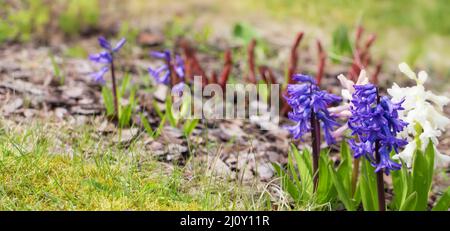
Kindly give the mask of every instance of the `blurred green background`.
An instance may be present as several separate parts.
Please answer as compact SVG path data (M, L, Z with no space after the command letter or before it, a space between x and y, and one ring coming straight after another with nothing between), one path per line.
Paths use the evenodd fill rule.
M376 33L378 39L373 51L380 57L388 57L394 64L402 61L434 71L441 76L450 77L450 41L450 4L448 0L371 0L361 1L339 0L320 0L316 1L304 0L233 0L223 1L193 0L177 1L155 0L132 0L128 1L110 0L2 0L0 4L0 44L19 43L55 44L51 41L74 43L83 38L101 34L134 37L141 31L160 32L168 40L181 36L194 38L200 42L209 43L222 39L226 40L232 37L237 25L246 25L270 43L282 46L289 45L297 31L305 31L308 39L320 38L329 49L333 40L333 33L343 29L352 37L357 24L365 25L366 31Z

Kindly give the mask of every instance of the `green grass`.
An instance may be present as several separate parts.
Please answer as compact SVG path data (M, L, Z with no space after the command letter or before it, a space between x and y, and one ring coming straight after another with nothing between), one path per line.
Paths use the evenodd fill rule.
M383 59L387 57L395 63L406 61L411 65L435 71L435 75L448 80L450 76L450 67L447 61L449 57L449 47L445 45L450 38L450 22L447 18L450 7L447 0L432 0L428 1L412 0L379 1L375 0L354 1L348 0L320 0L316 1L300 0L264 0L260 1L247 1L242 8L246 9L250 12L269 15L280 24L298 24L298 30L305 30L309 36L317 28L329 37L324 37L320 34L312 35L326 41L331 37L331 32L343 24L351 29L351 36L354 36L354 28L359 24L363 25L368 33L377 33L377 41L373 49L376 59Z
M184 167L171 167L152 159L139 142L135 142L129 148L122 148L109 142L110 138L97 134L91 126L87 125L76 128L64 127L55 124L15 125L8 123L0 131L0 210L264 210L272 208L265 193L255 186L242 186L236 182L215 176L209 177L204 173L207 166L191 161Z
M249 1L249 8L254 8L267 10L271 14L279 18L288 18L297 17L307 22L323 26L335 25L338 23L353 25L359 20L372 30L401 29L408 29L426 35L433 33L444 35L450 35L450 21L444 19L450 10L450 7L447 0L432 0L428 1L414 0L381 1L375 0L354 1L348 0L320 0L312 2L305 0L264 0L262 1Z

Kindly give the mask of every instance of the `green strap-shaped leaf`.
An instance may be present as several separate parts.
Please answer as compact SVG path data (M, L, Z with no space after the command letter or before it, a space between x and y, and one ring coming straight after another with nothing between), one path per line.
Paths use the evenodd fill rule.
M400 209L405 202L409 194L411 194L412 190L412 186L410 173L408 171L407 167L403 163L401 170L399 171L392 171L391 173L392 177L394 194L393 201L393 208Z
M350 198L351 191L350 194L343 184L343 182L339 175L337 173L330 164L329 166L329 170L331 173L331 178L337 191L339 198L343 203L345 207L348 211L355 211L355 207L353 203L351 196Z
M377 193L376 174L374 171L374 169L367 160L363 159L361 159L361 174L359 186L360 188L361 202L362 200L364 210L367 211L378 211L378 200Z
M418 199L417 196L418 194L415 192L414 192L408 196L406 200L402 204L399 209L401 211L411 211L415 210Z
M448 187L446 191L440 198L437 202L435 206L433 207L432 211L448 211L450 207L450 187Z
M147 133L148 135L152 137L154 134L154 132L147 119L144 115L145 114L140 113L140 117L142 125Z
M102 95L106 110L107 116L111 116L115 114L114 107L113 96L112 92L108 87L104 86L102 88Z
M325 203L330 201L334 198L336 197L336 190L335 190L333 182L331 178L332 173L329 170L328 165L329 167L332 163L328 156L329 150L324 150L320 153L319 164L319 176L317 189L316 194L317 201L320 203Z
M177 126L177 122L172 112L172 101L171 96L168 96L166 100L166 116L170 123L172 127L176 127Z
M424 153L420 150L416 150L413 161L412 174L412 179L413 191L417 192L417 202L415 210L419 211L423 211L427 210L427 206L429 193L431 189L432 179L433 179L434 163L434 148L432 142L430 141Z
M284 191L288 192L288 193L295 201L299 201L300 199L300 194L297 187L295 185L286 173L279 165L274 163L275 164L272 164L277 174L281 179L281 185Z
M184 128L184 132L186 136L189 136L195 128L199 122L201 120L197 119L194 119L186 121Z
M302 193L302 198L303 200L307 200L311 198L313 194L313 179L311 167L311 156L309 152L305 150L302 154L300 154L295 146L291 146L293 151L291 152L294 156L296 162L300 177Z

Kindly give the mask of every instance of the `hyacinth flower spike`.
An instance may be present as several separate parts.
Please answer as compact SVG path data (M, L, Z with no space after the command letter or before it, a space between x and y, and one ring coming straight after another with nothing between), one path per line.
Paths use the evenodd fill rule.
M112 85L112 89L114 101L115 118L119 116L119 115L116 80L115 74L114 59L115 54L123 47L126 42L126 38L123 38L113 47L110 42L106 40L103 36L98 38L99 45L104 49L101 53L93 54L89 55L89 60L95 63L103 64L104 66L97 72L91 74L91 77L97 82L103 84L105 83L104 75L109 71L111 71Z
M416 85L411 87L400 87L394 83L392 87L387 90L394 100L404 99L403 107L406 109L398 115L409 124L404 131L399 134L399 137L407 139L408 143L403 151L393 158L399 158L406 163L409 168L412 164L414 152L418 149L424 152L430 140L435 148L435 167L440 166L444 166L450 162L450 156L439 153L435 146L438 144L438 138L450 123L450 119L445 116L442 108L450 102L448 97L436 95L430 91L425 90L424 84L427 80L428 76L426 72L422 71L416 75L406 63L401 63L399 66L400 71L408 77L416 82Z
M162 59L165 63L157 68L153 68L149 67L148 70L149 74L154 78L157 83L168 85L176 89L180 89L183 84L185 73L184 66L184 62L180 55L172 55L169 50L166 50L162 52L151 52L151 56L158 59Z
M335 121L335 117L328 112L327 107L332 104L342 101L340 97L329 93L320 89L317 85L316 81L311 77L306 75L297 74L293 76L293 80L297 81L297 84L288 84L287 89L287 96L285 96L287 102L292 109L288 114L289 119L296 123L295 125L287 127L294 139L302 139L303 136L309 132L311 132L312 139L313 159L314 185L314 189L316 189L318 182L318 172L320 149L320 128L323 128L325 140L329 145L335 143L335 139L332 135L332 130L340 125Z
M356 83L346 77L342 74L337 77L342 87L341 94L344 102L340 105L335 107L330 107L328 110L332 115L344 120L348 120L348 119L352 114L350 110L352 103L352 95L355 91L354 85L364 85L369 83L369 79L365 70L363 68L360 73ZM356 188L359 175L359 171L360 159L355 157L353 161L352 182L352 189L353 195L356 191ZM346 123L331 133L335 139L339 139L343 137L344 133L348 130L348 123Z
M403 147L407 144L406 140L397 138L397 134L403 130L408 124L399 118L400 111L404 109L402 106L403 100L396 103L392 102L388 96L379 97L377 86L370 84L365 85L354 85L355 91L352 95L351 110L352 115L349 119L348 124L355 138L349 141L352 150L353 150L355 159L363 157L374 167L377 174L377 182L379 210L384 212L385 206L383 172L389 175L390 171L399 170L402 166L390 159L391 152L399 153L399 149Z

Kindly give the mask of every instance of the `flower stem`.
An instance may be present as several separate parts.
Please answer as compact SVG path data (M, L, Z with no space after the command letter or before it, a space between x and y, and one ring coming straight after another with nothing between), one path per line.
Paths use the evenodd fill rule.
M312 109L311 116L311 129L312 145L313 153L312 151L313 163L313 173L314 191L316 191L318 185L319 169L320 148L320 125L315 113Z
M354 158L353 163L352 180L352 195L354 195L356 191L357 181L358 181L359 171L360 159Z
M112 88L114 104L114 109L115 113L114 118L117 119L119 118L119 112L118 103L117 90L116 81L115 72L114 59L112 59L111 62L111 70L112 84Z
M377 173L377 183L378 199L379 211L384 211L386 210L385 199L384 188L383 169L380 169ZM380 163L381 159L381 157L379 151L380 147L380 143L378 139L375 143L375 157L378 165ZM380 89L376 88L377 100L377 104L381 103L380 102L380 99L379 90Z

